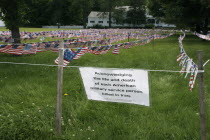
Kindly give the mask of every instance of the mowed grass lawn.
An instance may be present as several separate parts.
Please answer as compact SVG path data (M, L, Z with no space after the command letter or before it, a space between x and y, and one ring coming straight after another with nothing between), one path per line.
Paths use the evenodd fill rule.
M62 137L57 137L55 133L57 72L57 67L34 66L22 65L0 64L0 140L7 140L15 139L32 140L58 140L56 139L71 140L141 140L200 140L200 133L199 101L198 86L198 80L197 78L195 87L191 93L188 86L190 75L186 78L179 73L153 72L149 72L150 96L151 107L129 104L92 101L87 100L85 92L78 68L64 68L63 94ZM179 50L178 40L179 34L160 40L155 40L155 45L153 49L152 43L141 46L136 46L129 49L121 49L119 55L115 55L110 52L104 55L86 54L78 60L73 61L68 65L77 66L86 66L110 68L132 68L156 70L181 70L176 61ZM0 54L0 62L11 62L39 64L53 64L59 54L48 51L26 56L15 56L4 54ZM204 50L204 61L210 58L210 41L204 41L193 35L187 34L183 42L184 47L188 55L193 58L193 61L197 63L197 50ZM207 134L207 139L210 139L210 97L209 93L210 89L210 63L205 66L204 78L205 82L205 95Z

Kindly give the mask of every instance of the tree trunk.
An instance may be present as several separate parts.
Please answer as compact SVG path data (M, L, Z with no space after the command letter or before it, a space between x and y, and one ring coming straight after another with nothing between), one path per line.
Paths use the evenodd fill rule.
M201 29L199 24L196 24L196 29L194 30L198 33L200 33Z
M11 29L12 38L14 43L21 43L20 39L19 28L18 26L13 24L13 27Z
M10 21L5 23L7 23L6 26L11 32L12 38L13 43L19 43L21 42L20 39L19 27L20 23L19 22L20 20L18 14L19 10L18 12L18 1L14 0L12 0L12 4L5 9L9 12L6 14L5 15L6 21Z
M111 13L111 9L110 8L109 15L109 28L111 28L111 22L112 24L111 17L112 17Z
M83 16L82 14L83 18L83 28L86 29L86 23L87 19L86 21L87 17L87 5L85 0L83 2L83 7L82 5L83 11Z
M112 0L109 0L109 28L113 27L112 26L111 23L112 25L111 17L112 19Z
M86 29L86 19L87 18L83 17L83 28Z
M83 28L86 29L86 20L87 22L86 18L87 20L87 15L85 9L83 9Z
M203 30L202 30L204 35L207 35L208 31L208 16L206 16L204 22Z

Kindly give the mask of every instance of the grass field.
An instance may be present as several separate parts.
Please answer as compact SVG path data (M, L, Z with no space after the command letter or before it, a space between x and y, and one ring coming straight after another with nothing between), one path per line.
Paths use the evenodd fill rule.
M84 140L88 139L97 140L184 140L200 140L200 134L199 101L197 79L195 88L191 93L188 86L189 80L189 75L187 79L179 73L149 72L150 86L150 94L151 106L149 107L129 104L92 101L87 100L79 72L78 68L64 68L64 77L63 94L68 94L63 96L63 109L62 136L58 138L55 134L56 91L57 81L57 67L32 66L20 65L0 64L0 140L10 140L14 139L23 140L55 140L59 139L66 140ZM168 38L160 40L155 40L155 45L153 49L152 43L141 46L137 46L130 49L121 49L119 55L115 55L110 53L103 55L86 54L78 60L71 61L70 65L75 66L88 66L110 68L133 68L157 70L181 70L176 61L176 58L179 53L178 39L178 35L174 35ZM58 54L48 51L26 56L14 56L6 54L0 54L0 61L5 62L19 62L32 63L53 64ZM204 50L204 61L210 58L210 41L203 41L197 37L192 35L187 35L183 42L185 50L190 57L197 63L197 50ZM210 90L210 63L206 65L204 74L205 82L205 99L207 122L207 139L210 139L210 117L210 95L208 94Z

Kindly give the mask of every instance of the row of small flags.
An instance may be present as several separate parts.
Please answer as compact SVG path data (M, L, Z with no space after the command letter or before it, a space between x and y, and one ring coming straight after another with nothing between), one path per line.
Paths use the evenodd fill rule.
M30 54L36 54L36 52L38 52L37 48L37 44L28 44L24 45L0 45L0 52L3 53L11 54L15 55Z
M6 53L15 55L30 54L36 54L36 52L40 52L50 50L54 52L58 52L58 49L59 43L57 40L56 42L52 41L53 42L47 42L28 44L16 44L10 45L12 44L4 45L0 45L0 52L2 53ZM99 40L81 41L81 42L77 39L71 39L69 40L64 40L65 42L64 47L67 48L80 48L83 46L90 46L94 48L99 48L102 50L104 50L100 47L103 46L110 45L112 41L109 40L111 39L105 40ZM123 45L123 48L128 48L130 47L129 43L130 44L136 43L142 45L148 43L154 38L154 39L158 39L165 38L173 34L171 33L167 35L151 35L146 37L142 37L141 40L137 40L132 42L127 42L120 45ZM115 38L114 41L119 41L125 39L123 38ZM117 48L116 49L117 51Z
M183 44L182 42L185 37L185 32L184 35L179 37L178 41L179 40L180 53L177 57L177 61L180 61L179 66L181 66L182 67L180 73L182 74L186 71L185 77L186 79L189 73L190 73L190 78L189 85L191 92L194 87L195 83L195 82L197 75L198 71L198 67L193 61L193 59L188 56L184 49Z
M109 37L109 36L114 34L115 35L127 35L132 36L138 34L146 33L146 32L150 33L154 31L155 30L147 29L84 29L82 30L65 30L53 31L49 31L31 32L20 32L20 36L23 37L32 37L37 36L35 37L46 36L48 37L53 36L61 36L59 35L68 36L72 36L76 37L85 36L98 36L100 35ZM11 36L11 32L9 31L0 31L0 36ZM168 30L162 30L156 29L155 32L163 32L168 33Z
M87 47L85 46L77 49L79 50L75 51L72 49L65 49L64 54L64 60L63 65L66 66L73 60L78 59L82 56L87 53L91 53L97 55L101 54L105 54L113 48L112 54L119 54L120 52L120 48L127 49L131 48L133 46L139 45L143 45L150 42L154 37L155 36L150 36L149 38L139 41L135 41L131 42L121 43L113 45L109 45L96 47ZM58 64L59 62L59 57L55 59L55 63ZM168 34L167 37L172 35L173 34ZM160 38L160 36L159 36L155 38ZM164 37L166 37L165 35ZM163 38L162 36L161 38Z
M196 32L192 33L202 39L209 40L210 40L210 35L206 35L200 34Z
M55 31L37 32L20 32L20 37L23 39L37 39L37 37L41 37L40 40L43 41L46 37L50 37L55 38L53 37L62 38L73 38L71 37L83 38L86 40L100 40L108 38L112 39L109 41L111 42L115 42L115 40L121 38L121 40L123 40L129 37L129 38L133 38L137 39L142 37L143 36L148 36L152 34L150 33L154 32L153 30L143 29L134 29L136 30L130 29L116 29L114 30L79 30L81 31L75 30L71 30ZM12 42L13 40L11 36L11 32L7 31L3 31L1 32L0 33L0 41L8 42ZM160 32L162 33L164 31L158 30L154 31L157 33ZM172 31L168 31L164 33L167 33Z
M7 53L15 55L30 54L35 54L35 52L40 52L44 51L51 50L54 52L58 52L58 47L59 43L58 41L54 42L53 41L51 42L34 43L32 44L4 44L0 45L0 52L3 53ZM65 48L74 48L86 45L88 46L93 45L97 45L104 44L105 40L100 40L84 42L77 42L76 43L77 39L72 39L68 40L64 40L65 42ZM28 53L25 53L26 52Z
M120 53L120 49L121 47L125 49L127 49L137 44L135 43L128 42L128 43L117 44L115 45L110 45L95 47L87 47L85 46L77 49L79 50L75 51L72 49L65 49L64 54L64 61L63 65L66 66L73 60L79 59L82 56L87 53L91 53L96 55L105 54L113 48L114 48L112 52L114 54L118 54ZM59 62L59 56L55 61L56 64L60 63Z

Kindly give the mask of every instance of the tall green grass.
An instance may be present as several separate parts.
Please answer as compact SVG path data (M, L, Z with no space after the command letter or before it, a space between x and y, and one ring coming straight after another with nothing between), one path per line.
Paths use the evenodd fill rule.
M149 107L129 104L92 101L87 100L78 68L64 68L63 95L63 106L62 137L57 137L55 133L56 88L57 84L57 67L32 66L20 65L0 64L0 139L5 140L18 139L51 140L60 139L83 140L87 139L102 140L171 140L180 140L184 139L189 140L200 140L199 99L197 81L194 89L191 93L188 86L190 76L186 79L179 73L149 72L151 106ZM88 66L110 68L133 68L159 70L180 70L176 58L179 53L178 38L178 34L161 40L155 40L154 47L152 42L142 46L138 46L128 49L121 49L119 55L115 55L110 52L104 55L100 55L86 54L78 60L73 61L68 65L77 66ZM53 64L58 54L48 51L26 56L14 56L6 54L0 54L0 61ZM183 42L184 47L188 55L197 63L197 50L204 50L204 60L210 59L210 42L203 41L195 36L187 35ZM210 106L210 97L209 93L210 89L209 85L210 81L210 64L206 64L204 76L205 80L205 98L207 121L207 139L210 139L210 128L209 124Z

